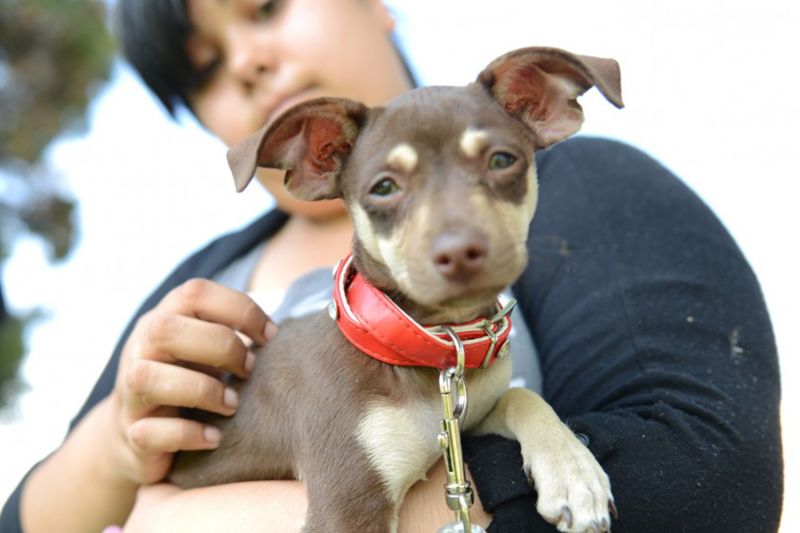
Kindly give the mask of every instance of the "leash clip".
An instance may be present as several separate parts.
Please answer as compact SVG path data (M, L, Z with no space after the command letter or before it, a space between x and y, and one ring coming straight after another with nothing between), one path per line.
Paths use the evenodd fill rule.
M439 444L442 449L447 480L444 486L446 503L455 514L455 522L449 523L439 529L437 533L484 533L483 529L471 523L469 511L474 502L474 497L470 482L466 479L460 433L460 423L465 420L467 409L467 393L464 375L465 353L463 345L457 334L448 326L443 326L443 330L450 336L456 350L456 366L442 369L439 378L439 385L443 409L443 418L440 425Z

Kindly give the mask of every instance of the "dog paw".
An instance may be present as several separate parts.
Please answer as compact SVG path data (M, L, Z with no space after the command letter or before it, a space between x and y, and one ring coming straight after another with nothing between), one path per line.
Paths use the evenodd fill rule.
M526 472L538 491L537 511L548 521L556 526L562 532L578 533L591 532L597 533L610 531L611 516L616 517L616 509L608 477L589 450L564 426L565 432L563 436L534 452L524 458Z

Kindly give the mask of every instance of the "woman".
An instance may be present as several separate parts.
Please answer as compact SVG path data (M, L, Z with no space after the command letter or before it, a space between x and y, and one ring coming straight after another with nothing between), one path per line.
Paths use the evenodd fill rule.
M782 482L778 418L779 382L774 342L758 284L735 244L701 202L661 166L630 148L601 140L573 139L537 155L540 183L539 207L530 239L530 268L513 288L522 314L516 323L530 331L535 346L526 363L541 370L541 385L528 380L584 440L609 474L621 517L613 523L614 531L658 531L775 530L780 513ZM335 264L349 249L352 227L340 202L303 203L286 196L279 175L260 171L257 179L273 194L280 212L271 212L240 233L220 239L179 267L137 312L63 445L31 471L3 510L2 530L90 531L125 521L130 531L255 529L296 530L303 521L306 494L300 481L263 481L184 491L163 483L175 450L213 448L220 439L217 429L177 417L177 407L193 406L232 416L238 399L206 367L222 368L246 379L255 362L247 344L269 342L277 327L246 293L284 295L301 275ZM185 105L224 143L233 145L294 103L318 96L344 96L377 106L414 86L392 40L393 19L379 0L154 0L120 0L121 34L127 56L168 108ZM493 436L465 440L466 459L479 497L472 518L495 531L553 531L535 512L535 492L524 482L517 444ZM401 531L432 531L452 518L441 498L442 464L408 494L401 517Z

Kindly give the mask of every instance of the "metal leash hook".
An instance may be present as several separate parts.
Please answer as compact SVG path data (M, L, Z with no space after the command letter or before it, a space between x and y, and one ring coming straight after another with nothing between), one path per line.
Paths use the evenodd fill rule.
M439 442L443 452L447 481L444 486L447 506L455 512L455 521L438 528L437 533L485 533L484 529L470 522L469 509L473 504L474 498L470 482L466 480L460 436L460 423L464 421L467 409L467 394L464 376L465 352L460 339L450 327L444 325L443 330L450 336L456 350L457 359L456 366L444 369L440 372L439 383L443 409Z

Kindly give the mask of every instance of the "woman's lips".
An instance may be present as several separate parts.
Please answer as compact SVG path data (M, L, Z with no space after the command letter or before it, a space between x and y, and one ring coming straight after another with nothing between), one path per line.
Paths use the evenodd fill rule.
M285 97L279 96L275 97L276 105L270 106L266 115L265 124L270 123L290 108L305 101L319 97L326 96L318 89L311 87L291 94Z

